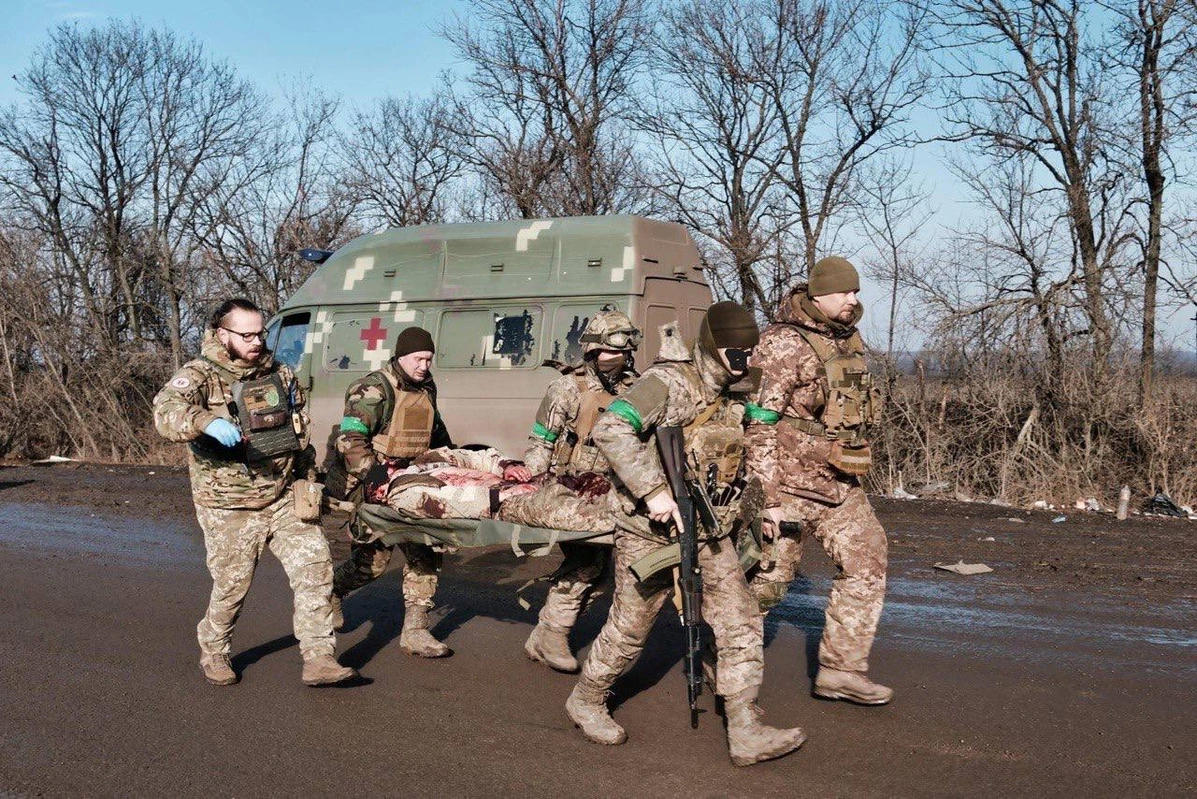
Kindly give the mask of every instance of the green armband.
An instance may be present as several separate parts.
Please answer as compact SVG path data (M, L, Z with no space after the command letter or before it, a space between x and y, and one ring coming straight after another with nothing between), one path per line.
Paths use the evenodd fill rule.
M754 403L748 402L745 407L745 411L744 415L752 422L757 422L768 425L776 425L780 419L780 413L766 409Z
M617 399L608 406L607 411L629 423L637 434L641 433L643 429L643 421L639 413L635 407L623 399Z
M341 433L353 432L360 433L364 435L369 435L369 430L365 423L355 417L346 416L342 420L340 427Z
M541 439L548 443L554 443L558 437L558 434L553 432L539 422L534 422L532 429L532 435Z

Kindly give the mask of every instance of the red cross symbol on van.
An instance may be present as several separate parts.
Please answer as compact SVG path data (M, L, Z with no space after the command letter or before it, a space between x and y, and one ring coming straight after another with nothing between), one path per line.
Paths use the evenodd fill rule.
M378 316L371 320L369 327L363 329L360 334L360 338L366 342L366 350L372 350L378 349L379 343L386 339L387 334L387 330L381 326L381 320Z

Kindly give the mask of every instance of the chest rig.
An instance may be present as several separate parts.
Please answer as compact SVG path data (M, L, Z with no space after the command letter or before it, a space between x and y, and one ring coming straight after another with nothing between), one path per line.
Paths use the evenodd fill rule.
M605 472L609 470L609 463L594 444L592 437L593 429L599 417L616 397L601 387L593 389L584 374L574 377L579 394L579 408L573 430L563 436L554 453L554 465L560 472Z
M878 422L880 411L880 392L868 371L864 356L864 345L859 333L853 333L843 351L831 340L799 327L798 332L811 347L820 361L820 375L826 382L823 405L816 421L787 417L786 421L801 430L817 437L823 437L849 445L862 445L866 443L869 429Z
M424 391L404 391L390 371L382 370L383 388L392 411L390 419L384 430L372 438L371 443L375 453L392 458L413 458L428 450L435 417L435 409L428 393Z

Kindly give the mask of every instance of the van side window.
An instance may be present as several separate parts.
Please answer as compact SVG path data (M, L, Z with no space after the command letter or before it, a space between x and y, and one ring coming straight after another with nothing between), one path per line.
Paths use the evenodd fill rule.
M606 310L626 310L615 301L578 304L568 304L558 307L554 314L551 337L543 357L568 364L574 363L582 358L583 350L580 339L589 321L598 312Z
M438 367L474 367L497 368L531 367L539 364L542 311L538 306L515 306L480 310L446 311L442 315L437 338L436 363Z
M410 326L423 326L423 311L404 309L399 311L387 310L356 310L333 313L331 328L324 337L322 358L323 370L327 372L369 372L381 369L391 357L396 338L401 331Z
M299 363L304 353L306 339L309 328L311 316L309 312L286 315L275 328L268 331L267 342L268 348L273 351L275 361L283 363L295 370L299 368Z

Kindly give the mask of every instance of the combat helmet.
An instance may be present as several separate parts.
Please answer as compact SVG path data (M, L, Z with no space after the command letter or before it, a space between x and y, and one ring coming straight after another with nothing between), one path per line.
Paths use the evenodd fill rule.
M626 314L617 310L607 310L595 314L586 326L580 340L584 347L584 353L589 353L599 349L621 350L630 353L639 346L642 336L641 331L636 328Z

